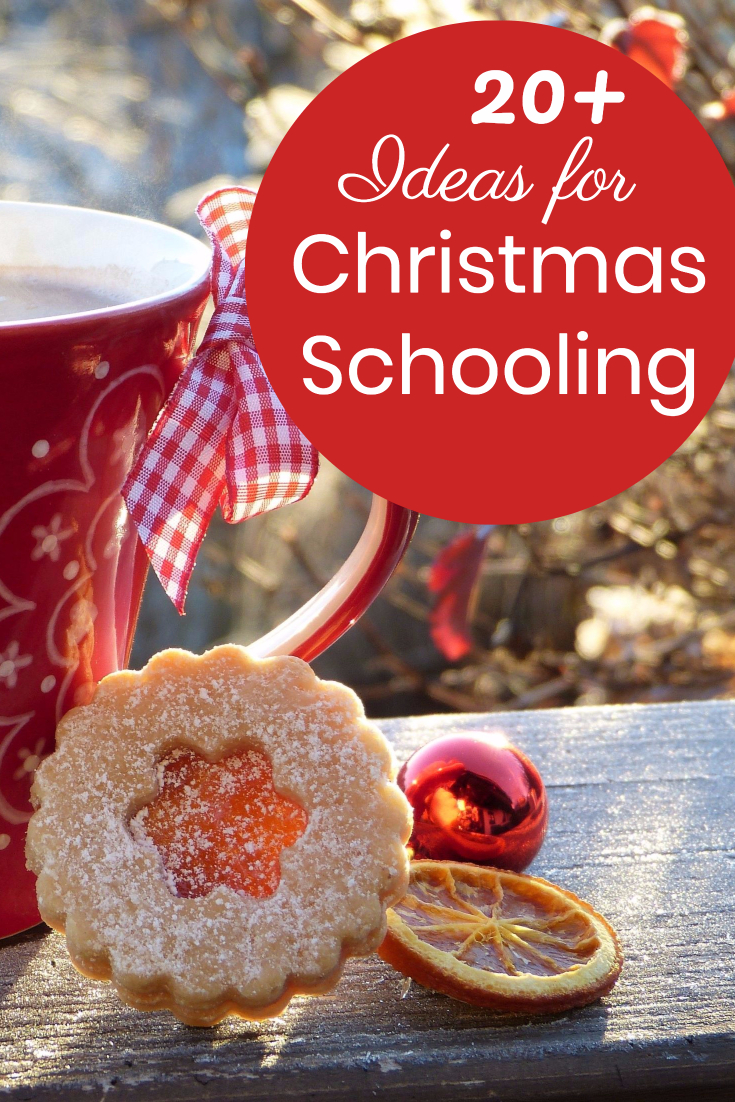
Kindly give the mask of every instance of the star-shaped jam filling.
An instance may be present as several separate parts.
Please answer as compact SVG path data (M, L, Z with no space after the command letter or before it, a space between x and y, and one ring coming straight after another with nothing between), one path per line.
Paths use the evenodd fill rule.
M275 790L270 760L264 754L248 748L211 763L190 749L175 749L158 763L159 794L133 817L130 829L138 842L151 842L160 854L171 889L180 897L202 897L221 884L261 899L274 894L280 881L280 852L295 843L307 827L307 813L295 802Z

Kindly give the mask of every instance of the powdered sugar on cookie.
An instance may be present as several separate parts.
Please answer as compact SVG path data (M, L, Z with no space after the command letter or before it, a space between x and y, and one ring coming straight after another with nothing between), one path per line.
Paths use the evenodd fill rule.
M371 952L385 935L385 909L404 893L407 881L408 804L393 782L395 768L390 749L377 728L365 720L360 700L346 687L318 680L306 663L294 658L251 659L242 648L226 645L199 657L178 650L158 654L143 671L115 673L101 682L92 703L68 713L59 726L57 751L39 768L32 792L37 809L27 835L29 865L38 875L39 906L46 922L65 931L72 959L88 975L111 980L125 1000L141 1008L166 1006L184 1020L204 1025L232 1012L257 1018L278 1012L293 994L321 991L335 983L346 956ZM208 786L206 800L194 790L167 809L163 844L150 828L158 797L166 791L166 769L194 769L183 781ZM229 806L220 830L211 828L212 808ZM179 821L188 811L199 820L189 834ZM253 847L252 876L240 849ZM221 861L207 857L211 844L225 852ZM265 870L276 847L276 875ZM185 895L177 871L189 885Z

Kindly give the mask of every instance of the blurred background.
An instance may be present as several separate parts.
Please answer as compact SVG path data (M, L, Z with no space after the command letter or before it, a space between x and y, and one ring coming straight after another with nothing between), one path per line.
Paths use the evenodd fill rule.
M735 166L735 0L672 0L653 8L609 0L353 0L0 0L0 198L78 204L152 217L198 233L193 209L204 191L227 182L257 186L274 150L293 120L320 89L360 58L397 38L445 23L481 19L535 20L597 38L630 56L672 87L708 129L732 173ZM681 449L649 477L620 496L583 512L538 524L472 528L424 516L403 565L369 613L314 665L320 676L335 677L355 687L373 716L442 711L487 711L567 705L707 698L735 693L735 377L730 376L712 410ZM368 513L370 495L324 462L314 490L304 502L231 528L216 518L200 554L184 618L179 618L153 576L147 587L132 660L139 667L157 650L174 644L198 651L220 641L250 642L295 609L332 575L356 542Z

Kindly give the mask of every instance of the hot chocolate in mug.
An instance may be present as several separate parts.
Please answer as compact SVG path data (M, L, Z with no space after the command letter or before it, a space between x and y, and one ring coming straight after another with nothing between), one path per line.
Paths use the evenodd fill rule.
M34 877L25 868L24 846L32 774L40 759L52 750L56 723L67 709L88 701L97 681L127 663L148 563L119 493L136 454L185 365L209 290L210 250L194 238L163 225L111 213L51 205L2 202L0 210L0 730L0 937L37 923ZM291 653L309 659L318 654L358 618L397 566L414 528L415 514L375 497L366 529L351 556L327 586L292 617L249 649L259 655Z

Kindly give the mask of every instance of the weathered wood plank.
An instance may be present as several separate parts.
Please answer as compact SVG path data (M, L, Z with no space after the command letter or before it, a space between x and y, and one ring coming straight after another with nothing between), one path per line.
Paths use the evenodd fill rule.
M0 948L0 1094L12 1099L94 1098L260 1100L302 1098L359 1101L376 1097L414 1099L611 1099L723 1100L735 1094L735 704L715 703L548 711L488 717L449 716L387 721L382 725L402 757L440 730L501 727L535 760L547 782L552 810L549 837L532 870L576 891L602 910L620 931L628 962L614 993L595 1006L542 1021L492 1016L412 985L406 994L402 978L375 958L352 963L333 997L295 1000L281 1017L268 1023L227 1022L210 1031L189 1029L163 1014L143 1015L120 1006L108 988L82 980L69 965L60 936L34 931Z

